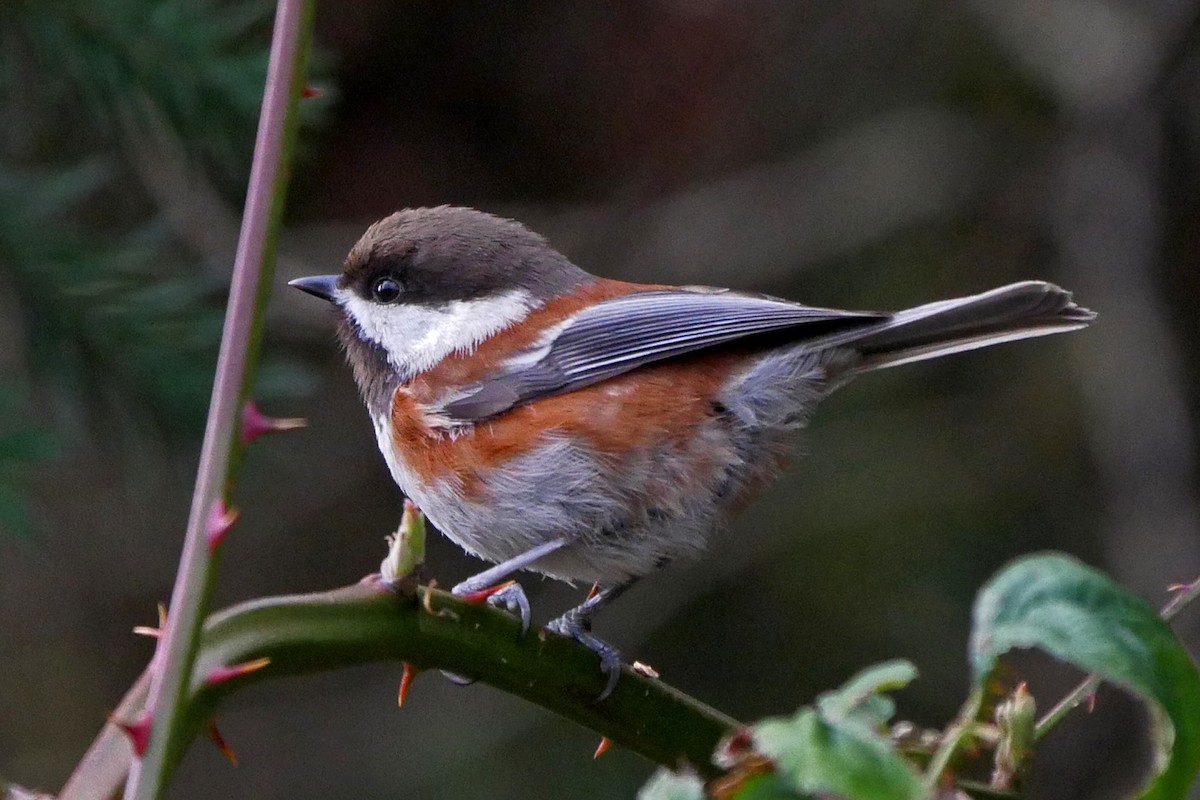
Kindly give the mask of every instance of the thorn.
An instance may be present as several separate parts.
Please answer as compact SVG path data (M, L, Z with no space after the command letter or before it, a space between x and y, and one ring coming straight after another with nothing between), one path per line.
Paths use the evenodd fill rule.
M632 665L632 668L634 672L645 677L656 679L660 677L660 673L651 666L642 662L635 660Z
M597 581L596 583L594 583L585 599L585 602L589 601L599 594L600 589L600 585Z
M229 746L217 727L215 721L209 720L207 727L207 734L209 739L213 742L223 755L225 755L234 766L238 766L238 759L236 755Z
M426 587L422 600L422 609L429 615L435 617L442 616L442 612L434 609L432 603L433 593L437 586L437 582L436 578L431 578Z
M165 604L161 601L157 603L158 619L158 626L134 626L133 631L136 635L146 636L152 638L160 638L166 626L167 616L167 612Z
M206 687L212 686L259 671L269 665L272 660L268 657L263 657L253 660L233 665L213 667L203 681Z
M258 408L253 399L247 401L243 407L241 436L243 444L248 445L262 435L269 433L284 432L307 426L307 421L302 418L277 418L264 415Z
M434 609L433 604L433 593L437 586L437 580L431 578L428 583L425 590L422 601L422 606L425 612L431 616L438 618L448 618L455 621L460 619L459 615L449 609L444 608L440 609Z
M1087 713L1091 714L1095 710L1097 699L1097 691L1094 690L1088 694L1086 701L1087 709Z
M500 591L516 583L514 579L499 584L472 592L466 593L460 596L460 599L467 604L476 606L484 604L488 598Z
M1176 583L1168 585L1167 590L1169 593L1176 594L1184 592L1192 588L1193 584L1191 583Z
M323 93L320 90L310 85L306 85L301 88L300 95L300 99L308 99L319 96Z
M120 720L110 714L107 718L109 722L123 731L129 739L135 754L139 758L144 755L148 744L152 722L149 712L143 711L139 717L132 722Z
M212 554L222 543L228 531L237 520L240 513L236 508L227 507L223 499L218 499L213 507L208 526L207 537L208 552Z
M415 667L409 661L403 661L403 671L399 686L397 701L398 707L403 707L414 679L421 670Z
M600 741L594 753L593 758L597 759L608 751L612 745L612 741L607 737L603 737Z

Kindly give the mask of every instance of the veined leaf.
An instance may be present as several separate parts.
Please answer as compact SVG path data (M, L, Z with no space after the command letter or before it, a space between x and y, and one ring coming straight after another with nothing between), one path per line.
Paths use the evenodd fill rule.
M832 724L812 708L804 708L792 719L769 719L754 727L755 749L772 758L776 765L780 783L797 792L812 794L829 793L852 800L915 800L922 797L922 785L918 776L893 749L883 735L866 729L859 721L848 719Z
M984 686L1000 655L1013 648L1037 648L1128 689L1145 701L1150 711L1155 758L1151 779L1140 796L1149 800L1172 800L1185 797L1200 765L1200 675L1169 627L1149 605L1099 572L1070 557L1057 554L1042 554L1022 558L1008 565L983 588L976 601L970 655L975 686Z

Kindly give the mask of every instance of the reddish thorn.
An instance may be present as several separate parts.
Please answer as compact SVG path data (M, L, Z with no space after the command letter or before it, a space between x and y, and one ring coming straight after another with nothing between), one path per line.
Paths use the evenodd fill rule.
M607 737L603 737L601 740L594 753L593 758L597 759L609 750L613 742Z
M239 517L240 512L235 508L228 508L222 499L218 499L213 507L208 526L207 537L208 552L212 554L219 547L228 531Z
M1093 691L1087 695L1087 711L1090 715L1090 713L1094 712L1096 704L1097 698L1097 691Z
M268 656L233 665L215 667L205 676L204 686L213 686L258 671L269 665L272 661Z
M213 742L223 755L225 755L234 766L238 766L238 760L235 754L219 731L214 721L210 720L207 726L207 734L209 739Z
M309 99L320 95L321 91L313 86L306 85L301 88L300 95L301 99Z
M241 436L243 444L248 445L263 434L283 432L307 426L306 420L299 418L277 418L264 415L253 400L248 400L243 407Z
M1191 588L1192 584L1186 583L1176 583L1174 584L1170 584L1167 588L1168 593L1179 593L1187 590Z
M514 579L496 585L475 591L466 593L460 596L461 600L470 605L482 605L488 598L502 590L516 583Z
M584 601L589 601L599 594L600 588L600 584L598 583L594 583Z
M148 712L143 711L137 719L131 722L120 720L109 714L108 721L123 731L129 739L135 754L139 758L144 755L148 744L152 722L152 718Z
M405 661L403 664L403 671L399 686L397 701L398 707L403 707L414 679L421 670L415 667L409 662Z

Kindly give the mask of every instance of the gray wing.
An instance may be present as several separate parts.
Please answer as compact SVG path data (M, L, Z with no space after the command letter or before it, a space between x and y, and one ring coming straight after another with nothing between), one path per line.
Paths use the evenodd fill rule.
M850 328L856 329L888 319L888 315L814 308L774 298L717 290L670 289L641 292L601 302L574 315L547 341L510 359L499 372L482 381L468 386L442 410L454 420L478 421L537 398L572 391L622 374L645 365L754 335L795 329L796 338L821 337Z

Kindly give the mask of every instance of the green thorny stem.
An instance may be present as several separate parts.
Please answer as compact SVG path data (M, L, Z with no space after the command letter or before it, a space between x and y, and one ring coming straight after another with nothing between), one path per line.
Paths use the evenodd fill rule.
M278 0L267 77L245 207L210 406L186 534L166 625L150 666L150 685L147 707L150 713L149 739L143 757L132 764L125 794L126 800L150 800L163 794L171 770L188 741L184 713L200 636L216 575L215 548L209 545L209 521L225 501L231 482L231 471L241 450L239 422L256 364L264 309L269 292L288 179L287 163L298 131L298 108L310 46L314 0Z
M606 683L595 654L567 639L537 629L521 636L517 619L490 607L473 606L445 592L421 587L410 594L388 591L372 580L325 593L256 599L214 614L205 624L196 665L188 686L181 721L186 741L202 731L221 700L255 682L381 660L405 661L415 669L443 669L475 678L570 719L655 762L675 769L686 763L704 777L718 774L710 758L720 739L738 727L738 722L665 684L626 667L612 695L599 704L594 700ZM121 732L107 725L60 796L64 800L104 800L118 788L129 763L129 746ZM129 692L116 713L122 718L137 716L143 704L145 677ZM210 677L264 656L271 659L267 668L215 681Z

